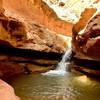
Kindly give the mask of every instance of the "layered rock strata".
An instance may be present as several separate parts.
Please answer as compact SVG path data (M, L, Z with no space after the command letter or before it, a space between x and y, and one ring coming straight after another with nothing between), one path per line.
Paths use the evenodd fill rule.
M72 44L73 52L73 56L72 67L73 67L78 70L82 72L90 75L90 74L94 76L94 75L99 76L100 76L100 66L99 68L100 62L100 13L98 12L97 12L94 14L95 11L92 11L94 12L90 14L92 15L87 16L89 17L85 19L85 15L84 18L80 20L80 22L75 25L77 26L74 26L73 31L73 37Z
M44 0L15 0L17 1L9 0L3 0L3 6L5 10L6 15L11 16L20 20L26 20L35 21L35 23L43 25L49 29L56 32L58 34L70 35L71 36L73 24L69 22L66 22L58 18L58 17L54 11L44 2L42 1Z
M65 30L65 24L63 25L64 22L57 18L56 14L54 13L52 9L51 9L44 3L40 0L37 1L33 0L28 0L30 1L24 0L18 0L14 2L13 1L13 0L1 0L0 11L0 77L12 76L12 75L20 73L29 72L27 73L34 72L41 72L49 70L46 68L48 67L53 68L52 66L57 64L58 62L57 60L61 59L61 55L66 51L67 45L66 40L63 39L57 32L63 27ZM48 29L50 27L47 25L49 22L49 18L50 20L50 22L53 29L55 25L57 31L55 32ZM60 27L56 26L56 24L58 25L59 22ZM52 24L54 21L54 25ZM3 5L2 2L2 1L3 1ZM36 67L37 65L37 69Z
M88 23L83 30L77 32L75 29L77 29L77 26L74 27L73 32L74 32L73 35L73 43L72 41L73 45L73 50L76 54L76 57L83 59L95 60L99 60L100 59L100 55L99 48L100 50L99 46L100 48L99 44L100 45L99 41L100 33L100 28L99 30L100 26L100 15L98 12L98 14L91 18Z

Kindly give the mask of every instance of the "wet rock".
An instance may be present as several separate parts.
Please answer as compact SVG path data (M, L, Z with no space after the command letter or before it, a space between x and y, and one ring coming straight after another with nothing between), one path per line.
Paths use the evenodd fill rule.
M37 71L36 67L33 66L39 66L47 68L48 67L53 68L50 66L55 66L66 50L67 46L66 40L59 35L58 33L64 34L68 33L68 35L70 35L73 24L65 22L59 19L54 11L50 8L44 2L40 0L34 1L36 0L25 0L27 1L19 0L15 1L16 3L13 2L13 0L1 0L3 1L3 5L2 3L1 6L0 12L1 10L0 17L0 67L0 73L1 77L6 77L7 75L11 76L16 74L23 73L26 71L34 72L34 70ZM39 72L41 71L40 69Z

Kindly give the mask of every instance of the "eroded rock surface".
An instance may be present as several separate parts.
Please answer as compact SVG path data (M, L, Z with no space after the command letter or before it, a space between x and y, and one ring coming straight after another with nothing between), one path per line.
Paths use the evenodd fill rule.
M84 32L79 33L81 32L75 34L73 34L77 36L73 37L73 42L74 40L73 45L73 49L75 53L76 51L76 56L80 57L79 56L81 57L79 58L87 59L100 60L100 51L99 53L100 47L100 13L96 14L93 18L91 18L87 25L83 31Z
M3 0L3 6L6 11L5 13L10 16L14 16L13 17L21 20L25 19L23 20L29 20L34 21L38 24L39 24L43 25L47 27L51 30L56 32L57 33L67 35L71 35L72 31L73 24L69 22L66 22L58 18L55 12L44 2L42 1L44 0L15 0L17 1L9 0Z
M39 25L29 21L22 22L17 19L5 16L3 13L1 13L0 18L0 45L3 45L12 46L16 48L19 48L28 49L42 51L47 52L51 52L64 53L66 49L66 47L67 45L65 40L56 34L56 32L51 31L47 28L42 25Z
M54 68L52 66L56 65L58 62L57 60L61 59L61 55L65 52L67 47L66 40L57 34L63 32L64 33L62 30L66 31L66 25L65 27L66 22L60 20L56 15L52 9L51 9L44 3L40 0L18 0L14 2L12 0L0 0L0 47L0 77L6 77L21 73L29 72L40 72L47 71L49 67L50 68ZM72 26L71 22L66 24L71 25L68 31L70 33L69 31ZM3 5L2 2L2 1L3 1Z

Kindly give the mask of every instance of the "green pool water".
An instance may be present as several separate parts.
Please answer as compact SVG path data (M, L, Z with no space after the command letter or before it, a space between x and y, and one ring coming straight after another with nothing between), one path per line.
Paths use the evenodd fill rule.
M67 72L65 76L46 76L39 74L21 75L19 75L13 78L12 77L8 83L12 85L14 88L17 96L21 97L21 100L100 100L100 81L99 79L87 77L87 76L81 73L76 73L78 72L73 73L71 72Z

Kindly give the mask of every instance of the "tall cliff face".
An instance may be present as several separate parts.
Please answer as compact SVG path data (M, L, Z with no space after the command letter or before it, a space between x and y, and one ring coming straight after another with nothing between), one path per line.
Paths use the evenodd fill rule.
M100 13L99 11L95 11L97 12L93 14L92 12L88 21L88 23L83 23L83 21L84 19L84 21L88 19L87 18L83 19L79 20L81 21L75 25L77 26L74 26L73 31L73 40L72 42L73 50L75 53L75 57L81 59L95 60L98 61L100 60L100 51L99 53L100 45Z
M52 9L51 9L44 3L40 0L34 1L36 0L18 0L14 2L12 1L14 0L3 0L3 3L1 3L2 7L1 5L0 23L0 45L4 45L11 46L18 48L29 49L41 51L50 52L64 53L67 45L65 40L57 34L58 28L60 30L59 33L62 30L66 31L63 29L65 28L60 28L63 27L65 27L64 22L59 19L58 18L55 13L54 13ZM57 30L56 32L52 31L52 29L53 29ZM60 27L58 27L60 25L62 26ZM49 28L50 26L50 30Z
M16 18L23 19L24 17L24 20L34 20L36 23L44 25L50 29L50 30L55 31L60 34L69 35L71 35L72 31L71 31L73 24L59 19L54 11L45 3L41 0L15 0L17 1L11 0L3 0L3 6L5 9L7 14L11 16L18 17Z
M1 17L1 27L6 27L1 31L5 31L3 33L6 31L10 33L10 37L8 33L8 38L10 38L10 44L13 39L12 37L16 36L15 37L15 39L17 46L17 47L31 49L29 48L42 51L46 51L48 52L50 51L64 53L66 48L66 44L64 40L60 37L59 37L58 33L61 34L67 35L71 35L72 31L73 24L69 22L65 22L65 21L59 19L54 11L42 0L15 0L17 1L11 0L2 0L3 2L2 6L5 11L4 12L5 19L9 20L5 26L2 24L4 23ZM10 24L9 26L9 22L11 25L11 20L13 20L15 26L15 23L20 24L22 25L17 25L15 30L14 30L12 34L12 28ZM19 36L19 33L24 34ZM23 42L23 45L19 43L22 42ZM18 29L18 32L16 32L16 29ZM19 28L17 27L21 27L21 29ZM63 5L62 3L61 6ZM16 48L16 45L14 45L15 46ZM17 42L16 40L17 38ZM12 35L13 33L13 36ZM18 35L15 35L16 34ZM2 38L2 35L1 36ZM5 40L5 37L4 38ZM19 39L20 38L22 39Z

